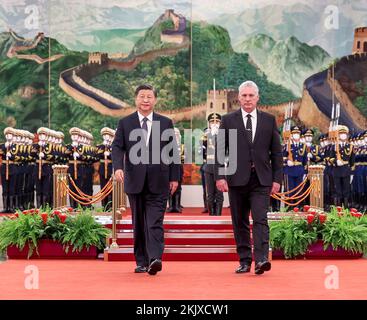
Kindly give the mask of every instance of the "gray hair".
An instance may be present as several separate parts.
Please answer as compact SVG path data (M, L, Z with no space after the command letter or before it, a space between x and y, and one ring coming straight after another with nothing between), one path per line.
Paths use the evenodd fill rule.
M257 95L259 95L259 89L256 83L250 80L248 81L246 81L241 84L238 89L239 91L240 92L242 88L247 87L252 87L254 88Z

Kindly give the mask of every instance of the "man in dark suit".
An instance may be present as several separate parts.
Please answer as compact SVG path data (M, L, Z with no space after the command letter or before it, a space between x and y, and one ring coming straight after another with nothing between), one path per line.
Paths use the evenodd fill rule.
M120 120L118 126L112 146L112 158L116 179L124 184L125 191L128 196L132 213L134 232L134 253L137 265L135 272L139 273L148 272L151 276L162 270L162 256L164 248L164 233L163 224L164 214L169 193L173 194L177 190L180 161L172 121L168 118L153 112L156 101L156 93L153 87L149 85L140 85L135 92L135 102L137 111Z
M234 112L223 116L218 136L217 170L216 185L221 192L229 192L229 199L235 239L240 260L240 266L236 269L236 273L243 273L250 272L252 260L249 217L250 210L253 221L253 226L252 230L254 247L255 269L255 274L261 274L271 269L271 264L268 260L269 246L269 230L267 218L271 193L279 192L282 175L282 150L279 133L274 116L256 109L259 98L258 86L253 81L246 81L239 86L239 100L241 108ZM228 156L229 161L227 166L219 159Z

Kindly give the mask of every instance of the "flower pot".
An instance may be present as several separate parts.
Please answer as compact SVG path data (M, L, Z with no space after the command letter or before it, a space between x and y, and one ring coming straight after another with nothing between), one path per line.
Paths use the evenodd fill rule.
M96 246L91 246L88 251L87 248L83 248L81 252L72 252L72 247L69 248L69 252L65 253L64 249L62 244L54 241L50 239L41 239L38 243L38 248L39 256L35 250L30 258L31 259L96 259L98 255ZM27 259L29 247L27 243L21 252L16 246L9 246L7 249L7 254L9 259Z
M284 253L285 252L281 249L272 249L272 259L286 259ZM306 257L303 255L297 255L297 256L293 258L288 258L291 259L303 259Z
M330 244L325 251L323 247L325 245L324 244L322 240L318 240L318 241L310 245L309 246L307 251L306 252L306 258L309 259L355 259L360 258L364 255L361 253L354 253L350 251L346 250L342 248L337 248L335 251Z

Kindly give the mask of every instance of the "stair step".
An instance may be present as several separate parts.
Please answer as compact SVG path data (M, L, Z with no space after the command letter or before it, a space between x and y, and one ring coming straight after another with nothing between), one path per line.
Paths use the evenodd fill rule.
M238 256L236 252L236 247L233 245L218 245L214 246L200 245L184 245L186 246L166 245L162 259L165 261L238 261ZM128 246L119 246L119 248L113 249L105 249L104 254L104 261L135 261L132 247ZM269 260L271 260L271 248L269 251Z
M180 230L180 232L165 232L165 244L168 245L207 245L235 245L235 242L233 232L224 232L221 230L223 232L186 232ZM133 245L133 231L124 231L122 232L118 232L116 241L118 245ZM108 239L110 245L112 242L112 235Z

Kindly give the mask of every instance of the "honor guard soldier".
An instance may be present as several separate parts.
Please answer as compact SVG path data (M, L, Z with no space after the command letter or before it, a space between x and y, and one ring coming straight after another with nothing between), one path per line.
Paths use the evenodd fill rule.
M320 162L321 160L320 154L319 151L319 146L313 143L314 131L311 129L305 129L303 133L304 141L305 146L306 144L306 149L307 163L305 171L307 175L308 174L308 170L310 165L313 165ZM310 200L308 195L307 198L301 203L303 204L308 204ZM310 181L308 179L307 181L304 188L308 189L310 185Z
M37 150L33 146L34 135L26 130L24 133L25 137L24 158L25 169L24 188L24 192L22 198L22 205L24 209L34 208L35 179L36 159Z
M215 149L217 136L221 120L221 115L217 113L212 113L208 115L208 124L209 130L207 134L206 149L207 154L206 158L207 160L204 166L205 178L207 197L208 210L210 215L220 216L222 212L223 203L224 199L223 192L219 191L216 187L215 172Z
M10 127L6 127L4 131L6 142L0 145L1 161L1 176L3 205L3 209L2 213L11 213L15 212L15 190L16 186L15 173L16 169L15 160L16 155L15 154L16 148L14 142L15 138L16 130Z
M284 168L284 173L286 181L287 191L292 190L302 183L306 172L305 168L307 164L307 160L306 145L300 142L300 138L301 130L296 126L291 127L291 142L285 145L283 150ZM293 195L293 192L289 195Z
M321 159L321 164L325 165L324 174L324 191L323 189L324 197L324 201L325 211L329 211L330 207L333 203L332 190L334 190L334 185L332 175L332 165L330 162L330 158L332 145L329 142L328 138L328 134L321 134L319 138L320 143L320 147L319 152Z
M71 138L71 144L67 146L69 157L69 165L68 172L71 178L75 183L80 190L82 187L82 183L84 167L80 159L82 155L81 134L81 129L74 127L69 130ZM79 205L75 200L70 197L70 203L71 207L75 208ZM70 183L70 189L76 193L74 186Z
M105 127L100 130L103 139L103 143L97 146L97 155L99 159L100 163L99 170L100 188L102 190L110 179L112 174L112 163L111 154L112 150L111 146L116 131L110 128ZM112 207L112 192L107 197L102 200L102 206L105 211L110 211Z
M82 142L83 146L82 152L83 156L81 160L84 161L84 176L82 186L82 191L88 195L93 195L93 186L94 168L94 164L100 160L97 156L97 149L92 145L93 137L89 132L82 130L83 138Z
M352 173L354 177L352 183L352 206L358 209L359 211L364 212L366 211L366 206L367 204L365 199L366 197L366 162L367 152L365 139L365 135L367 131L357 134L352 137L352 143L354 147L355 157L355 169Z
M201 213L208 213L207 198L205 176L204 168L206 163L206 158L207 154L206 150L207 142L207 135L209 131L209 129L205 127L204 132L204 133L200 140L200 144L198 152L198 154L202 156L203 162L200 167L201 180L202 184L203 192L203 196L204 208Z
M34 146L37 151L36 162L37 169L36 186L36 197L37 207L51 205L52 201L52 178L53 174L52 167L53 164L52 159L52 147L50 133L50 129L42 127L37 130L39 141Z
M349 208L351 188L351 180L353 179L352 172L354 166L355 158L355 154L352 145L348 141L348 137L349 131L348 127L342 125L338 125L337 129L338 133L338 137L337 141L333 147L331 151L330 161L333 166L333 176L335 189L336 193L335 204L338 206L344 205L345 208Z
M319 151L319 145L314 144L313 141L314 135L314 131L311 129L307 129L304 134L305 143L308 162L308 165L312 164L316 164L320 162L321 160L320 154Z
M168 202L169 208L165 211L168 213L182 213L181 200L182 185L183 175L184 150L184 146L181 142L181 136L180 132L178 128L174 128L175 135L178 148L178 152L180 156L181 162L179 169L178 186L174 194L169 194Z

